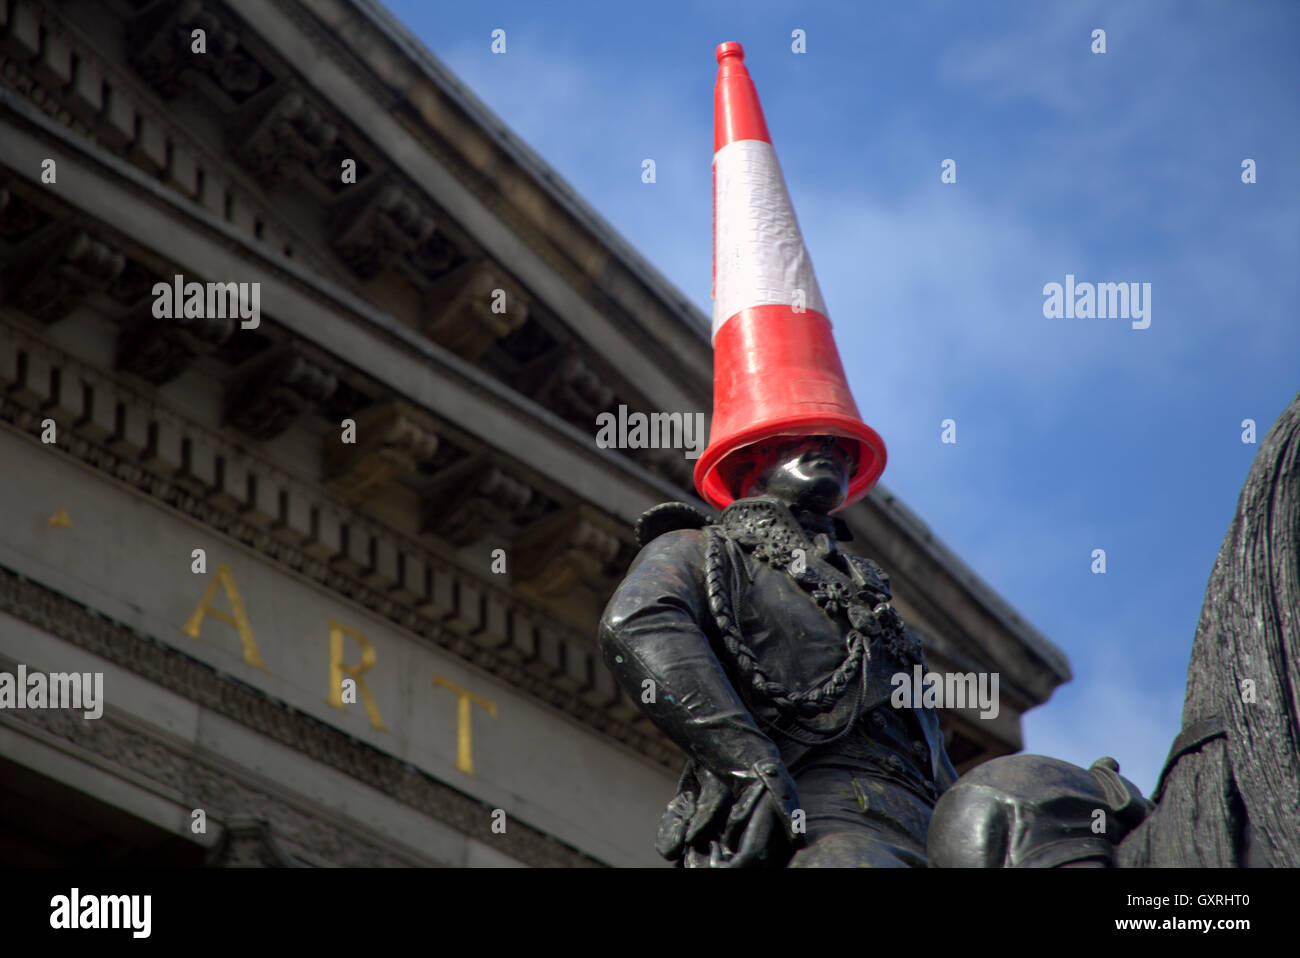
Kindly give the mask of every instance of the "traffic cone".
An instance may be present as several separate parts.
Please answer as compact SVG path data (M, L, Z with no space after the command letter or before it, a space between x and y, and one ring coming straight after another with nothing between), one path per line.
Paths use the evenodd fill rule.
M717 47L718 72L715 94L713 293L714 409L709 445L697 461L693 478L701 497L722 509L742 493L730 485L728 463L747 446L779 436L833 435L857 447L857 464L842 508L866 496L884 470L887 450L877 432L862 422L845 377L822 296L788 194L740 43L726 42Z

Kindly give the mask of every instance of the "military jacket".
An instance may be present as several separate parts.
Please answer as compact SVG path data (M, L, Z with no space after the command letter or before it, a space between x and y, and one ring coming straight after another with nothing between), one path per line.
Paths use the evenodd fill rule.
M915 771L936 794L955 780L933 709L892 709L893 676L923 662L922 646L889 605L889 577L872 561L838 552L829 518L803 515L801 523L783 502L765 497L734 501L715 525L704 520L651 535L606 609L601 625L601 643L606 661L621 684L660 728L714 775L734 783L758 763L776 758L790 769L804 756L851 745L869 713L876 712L874 728L891 730L900 750L912 746ZM655 689L652 703L639 693L647 687Z

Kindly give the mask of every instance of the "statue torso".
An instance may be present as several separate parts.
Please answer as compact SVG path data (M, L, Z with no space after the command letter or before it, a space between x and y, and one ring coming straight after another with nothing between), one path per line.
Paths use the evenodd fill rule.
M901 672L911 677L913 665L923 664L923 648L888 605L888 577L872 561L837 551L830 534L802 526L782 503L762 498L736 501L724 512L720 524L706 531L703 587L716 593L722 582L740 625L738 641L749 651L766 679L796 693L820 688L843 667L852 647L865 648L865 675L860 653L857 668L819 714L791 714L756 689L728 645L716 615L706 630L732 682L762 724L788 736L774 735L788 762L803 767L827 762L905 781L922 791L929 791L931 753L937 728L928 731L911 709L894 709L889 702L895 685L890 678ZM730 543L714 553L712 578L708 558L708 535ZM725 555L723 576L716 570L719 551Z

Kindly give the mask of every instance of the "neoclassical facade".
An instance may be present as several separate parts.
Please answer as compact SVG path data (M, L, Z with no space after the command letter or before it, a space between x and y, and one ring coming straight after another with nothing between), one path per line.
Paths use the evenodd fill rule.
M0 672L102 675L102 716L67 707L0 707L0 861L34 864L633 866L660 864L650 842L683 757L615 686L595 647L595 625L605 600L637 551L631 525L645 508L670 499L698 502L682 448L607 448L595 440L601 412L708 414L712 402L709 322L377 4L366 0L0 0ZM960 770L1021 747L1020 717L1071 675L1065 656L989 589L887 490L881 488L845 514L859 550L892 574L897 605L939 671L998 671L1002 710L991 720L972 708L942 713L949 752Z

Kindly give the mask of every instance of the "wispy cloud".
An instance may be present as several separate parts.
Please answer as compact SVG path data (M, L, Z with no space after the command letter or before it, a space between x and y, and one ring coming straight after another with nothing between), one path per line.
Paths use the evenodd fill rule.
M1086 80L1081 79L1079 61L1090 54L1092 29L1113 27L1115 16L1100 17L1086 5L1071 4L1030 7L1025 18L1009 31L1003 23L988 23L949 45L938 79L949 87L979 97L993 106L1023 106L1030 103L1066 113L1079 113L1089 106Z
M1053 708L1042 708L1027 714L1024 725L1026 751L1056 757L1084 767L1106 754L1118 760L1122 773L1150 796L1180 723L1183 695L1181 680L1171 683L1166 673L1145 674L1127 669L1109 641L1098 647L1075 649L1072 654L1077 677L1068 690L1061 690ZM1113 637L1123 643L1125 636Z

